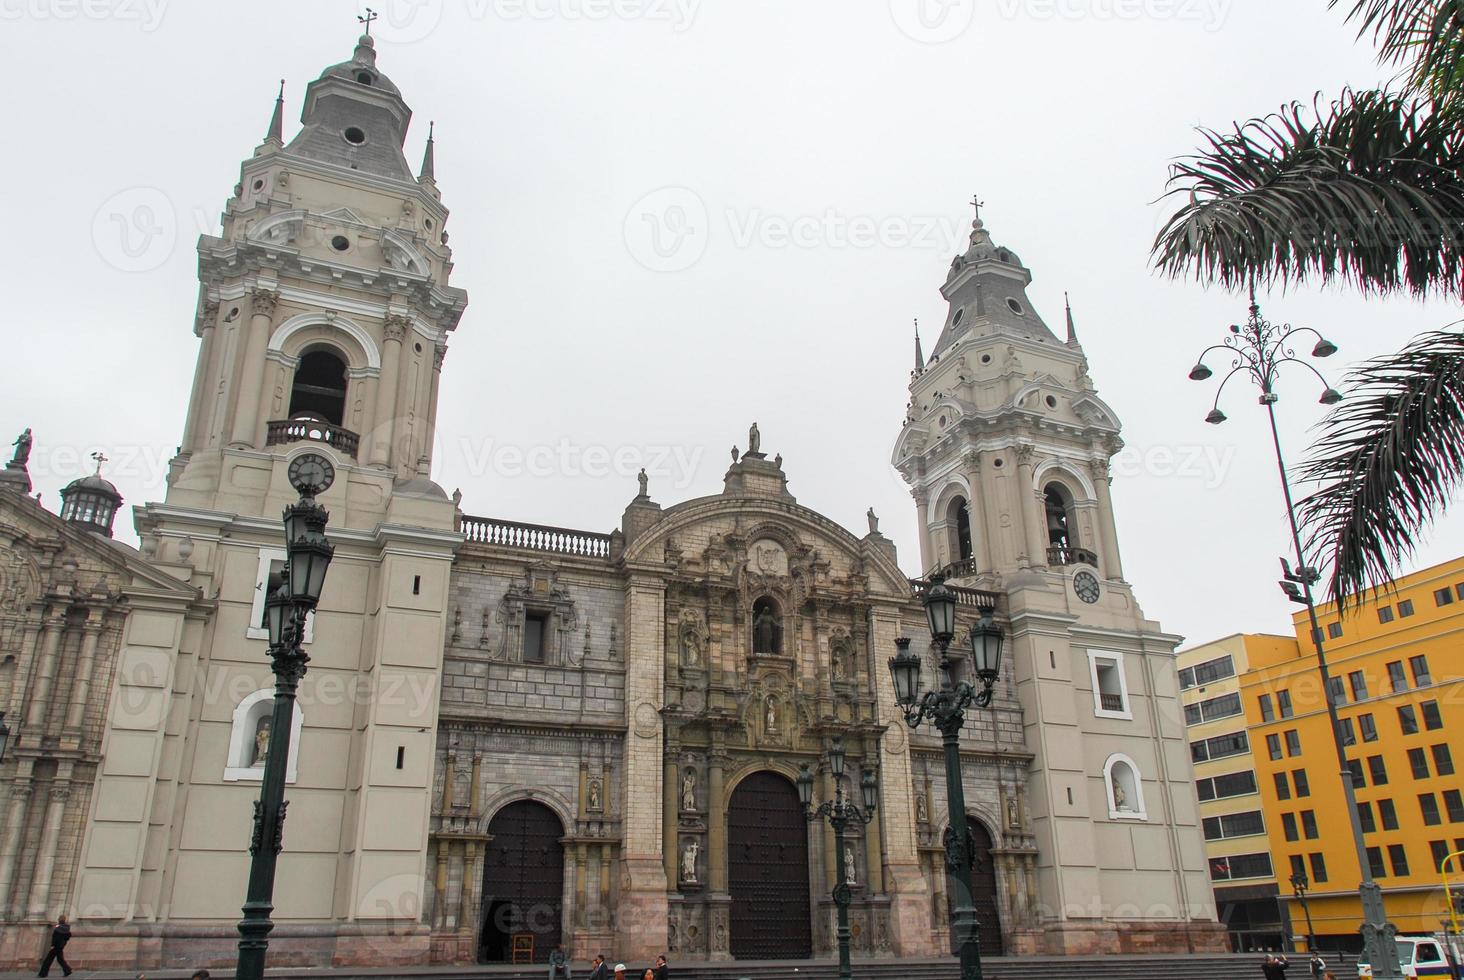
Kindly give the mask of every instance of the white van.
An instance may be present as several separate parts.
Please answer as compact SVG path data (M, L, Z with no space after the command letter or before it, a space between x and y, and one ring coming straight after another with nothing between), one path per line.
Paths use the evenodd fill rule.
M1454 974L1443 943L1430 936L1395 937L1403 976L1410 978L1430 977L1453 978ZM1373 974L1369 964L1358 963L1358 976L1371 978Z

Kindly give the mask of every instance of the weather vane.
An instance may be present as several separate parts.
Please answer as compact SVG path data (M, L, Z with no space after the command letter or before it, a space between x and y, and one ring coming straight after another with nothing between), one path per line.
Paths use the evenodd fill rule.
M379 14L371 8L365 7L366 15L358 15L357 20L364 25L365 35L370 36L371 30L371 23L379 18Z

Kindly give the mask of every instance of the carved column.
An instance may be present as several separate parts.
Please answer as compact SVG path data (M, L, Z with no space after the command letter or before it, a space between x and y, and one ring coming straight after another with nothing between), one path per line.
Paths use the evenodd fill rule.
M1038 501L1042 496L1041 491L1034 488L1034 448L1030 445L1024 444L1017 447L1018 473L1017 493L1021 504L1021 518L1025 526L1025 547L1028 553L1029 565L1033 567L1046 566L1046 529L1044 508L1038 507Z
M27 729L26 736L38 742L44 733L47 710L50 703L51 690L54 683L60 646L65 630L65 615L62 607L54 606L47 612L39 647L41 657L26 719Z
M438 342L434 347L433 356L433 366L425 415L427 422L422 454L430 459L435 439L441 373L447 351L447 344Z
M9 793L9 806L4 816L3 831L3 842L0 846L0 918L11 919L13 907L11 893L19 858L20 841L27 822L27 813L34 788L31 779L30 760L22 760Z
M586 843L580 842L575 845L574 850L575 876L575 901L577 913L574 925L581 929L587 928L589 919L589 910L587 886L588 862L588 849Z
M449 839L439 837L437 841L437 862L435 883L437 899L433 926L435 931L445 930L448 912L449 862Z
M238 379L237 405L230 443L237 446L256 446L258 442L259 405L264 388L264 371L265 357L279 295L277 291L263 287L253 289L250 295L250 324L245 337L244 352L241 369L235 374Z
M383 351L381 376L378 383L374 417L370 434L371 443L369 461L371 465L387 466L390 462L393 436L398 408L396 401L400 367L401 347L410 323L408 317L391 313L383 322Z
M198 327L201 340L197 359L182 443L182 447L186 452L195 449L205 414L205 404L209 391L211 379L209 369L212 359L216 333L215 325L218 317L219 303L214 300L207 300L204 305Z
M351 368L347 369L348 389L348 399L359 397L361 405L359 415L353 418L348 414L343 422L346 426L355 430L369 443L371 427L374 423L378 393L379 369L373 374L369 368ZM364 460L370 453L370 444L361 444L357 450L358 459Z
M713 736L712 747L708 757L708 770L709 784L705 802L708 824L708 850L709 888L713 894L726 894L728 889L727 846L726 838L728 802L725 798L724 780L727 757L723 751L721 733L717 732Z
M464 852L462 866L462 880L460 886L460 901L458 917L458 932L471 933L473 920L472 890L470 886L471 878L479 846L477 841L464 841Z
M63 763L50 790L41 839L31 886L30 915L50 918L49 906L56 859L56 852L66 807L71 795L70 783L71 767L69 763Z
M464 886L471 898L468 913L470 917L468 921L474 934L481 930L484 913L482 905L482 893L486 855L490 839L485 836L482 840L478 841L469 864L471 871L471 876Z
M1122 579L1123 575L1119 554L1111 491L1111 479L1109 463L1105 460L1093 460L1090 465L1098 505L1101 540L1100 554L1103 565L1103 577L1110 579Z
M80 656L63 731L79 735L86 713L99 638L103 630L104 609L95 607L89 610L88 618L84 625Z
M663 855L668 893L678 891L679 873L679 818L679 768L678 764L679 744L672 730L672 726L668 725L663 780Z
M990 476L991 470L988 459L990 452L972 452L967 455L968 479L972 490L973 498L969 503L971 530L973 538L973 553L977 560L978 567L983 570L993 569L1000 553L997 540L1000 527L999 518L1000 505L995 496Z
M876 817L867 825L865 835L865 850L868 891L870 895L883 894L885 890L883 878L883 852L881 828L883 804L885 800L895 796L887 793L881 793L880 806L876 811ZM876 740L871 739L866 742L864 760L864 765L873 767L877 757L878 745ZM854 791L857 795L860 792L856 784Z
M929 496L927 491L923 488L912 491L917 510L917 522L920 563L919 573L922 577L935 566L936 562L931 545L929 527Z

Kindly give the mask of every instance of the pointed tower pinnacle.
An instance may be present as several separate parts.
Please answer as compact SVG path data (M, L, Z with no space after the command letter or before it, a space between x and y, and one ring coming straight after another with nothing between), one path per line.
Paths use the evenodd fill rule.
M924 360L919 330L918 317L914 321L915 370L916 375L924 371Z
M1081 347L1077 338L1071 305L1067 293L1065 292L1066 329L1067 329L1066 345L1070 347Z
M268 149L280 149L283 145L283 115L284 107L283 98L285 79L280 79L280 86L269 124L265 139L261 145L261 150Z
M419 175L419 181L435 181L434 136L435 122L429 121L429 134L425 148Z

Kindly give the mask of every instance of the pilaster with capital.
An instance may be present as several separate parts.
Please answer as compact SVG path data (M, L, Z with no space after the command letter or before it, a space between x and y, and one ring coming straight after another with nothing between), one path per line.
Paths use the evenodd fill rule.
M1111 494L1111 475L1110 464L1107 459L1094 459L1089 464L1097 500L1099 526L1102 538L1100 552L1102 556L1104 577L1121 581L1123 575L1117 540L1117 534Z
M197 356L194 376L185 423L185 429L181 444L184 451L196 449L206 412L205 406L211 379L209 368L213 358L217 322L219 314L219 301L210 298L203 303L197 323L196 332L201 339Z
M1027 562L1027 567L1042 567L1047 564L1046 555L1044 512L1038 502L1043 493L1035 487L1034 467L1035 451L1031 444L1023 443L1016 448L1018 467L1017 493L1021 504L1021 516L1024 526L1024 538Z
M390 463L395 425L399 409L397 402L402 344L410 326L410 318L399 314L388 314L383 321L383 346L381 375L377 387L375 414L371 429L371 446L369 459L370 465L385 466Z
M230 440L231 445L257 448L259 444L259 409L265 386L265 357L280 293L269 287L255 287L250 294L250 317L241 366L235 373L237 385L237 404Z
M42 833L32 877L32 886L29 907L30 914L49 918L57 849L67 805L71 797L70 777L72 764L64 761L49 792Z

